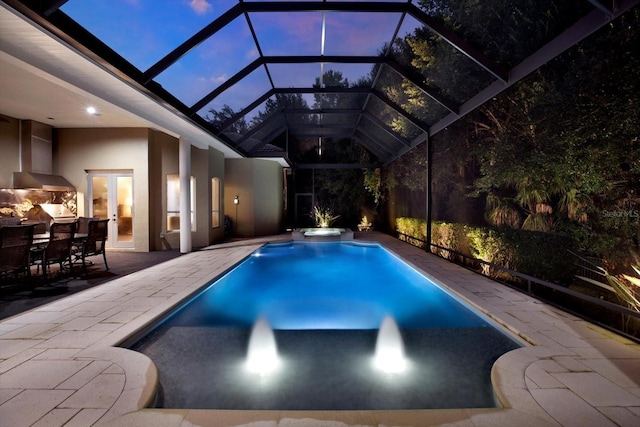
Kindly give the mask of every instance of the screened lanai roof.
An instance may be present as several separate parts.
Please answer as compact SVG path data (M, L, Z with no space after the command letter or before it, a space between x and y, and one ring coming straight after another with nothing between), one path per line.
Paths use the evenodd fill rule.
M345 1L132 0L4 0L10 5L97 61L105 63L133 85L171 107L218 138L238 153L250 157L281 156L299 163L336 160L326 153L323 159L320 148L342 145L364 147L345 161L362 165L391 161L460 118L633 6L640 0L491 0L483 1L445 0Z

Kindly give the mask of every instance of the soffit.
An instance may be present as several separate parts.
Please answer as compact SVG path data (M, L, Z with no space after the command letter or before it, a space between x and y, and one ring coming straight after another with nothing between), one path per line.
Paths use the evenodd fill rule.
M0 114L16 118L34 120L60 128L141 127L155 129L176 137L183 137L196 146L202 148L211 146L223 152L228 157L241 157L238 153L213 135L177 114L174 108L133 87L130 83L81 54L63 41L54 37L0 2L0 93L2 97L0 104ZM86 116L84 109L90 105L95 106L100 114L96 116Z

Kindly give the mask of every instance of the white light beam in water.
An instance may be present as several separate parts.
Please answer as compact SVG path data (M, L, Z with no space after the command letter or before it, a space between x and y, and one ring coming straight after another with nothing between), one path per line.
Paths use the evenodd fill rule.
M280 364L277 349L274 332L268 322L265 318L260 318L254 325L251 332L249 340L247 358L247 369L252 372L262 375L268 374L276 370Z
M391 316L386 316L383 321L379 330L376 345L374 364L377 368L387 373L402 373L406 368L406 361L404 349L404 344L396 321Z

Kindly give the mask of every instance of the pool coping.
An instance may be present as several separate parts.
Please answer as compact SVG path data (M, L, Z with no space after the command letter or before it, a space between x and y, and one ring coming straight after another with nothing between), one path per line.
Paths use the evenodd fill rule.
M241 411L148 409L155 395L157 375L154 364L145 356L116 346L197 291L213 277L227 271L267 241L288 241L290 236L275 236L220 245L189 254L82 292L0 322L0 373L0 417L13 425L140 425L173 426L191 425L220 426L256 423L263 425L436 425L448 424L471 426L519 425L526 426L551 425L640 425L640 346L634 342L440 258L377 231L357 234L357 241L379 243L421 272L531 345L506 353L493 366L492 379L497 397L504 407L485 409L362 411Z

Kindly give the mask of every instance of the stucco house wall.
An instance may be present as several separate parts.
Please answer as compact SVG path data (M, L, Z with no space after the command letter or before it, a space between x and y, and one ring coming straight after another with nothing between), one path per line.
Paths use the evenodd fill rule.
M220 181L220 223L218 228L210 228L210 242L216 242L224 239L224 221L225 205L224 201L225 177L225 159L223 154L219 151L209 147L208 154L209 188L209 195L211 195L211 182L212 178L218 178ZM212 199L208 207L211 212L211 207Z
M54 139L53 168L56 173L62 175L76 187L78 200L78 216L86 216L89 211L89 202L87 194L87 173L105 171L129 171L133 173L133 199L135 212L133 226L134 247L136 251L150 251L149 204L149 164L148 160L149 142L149 130L145 128L84 128L82 129L56 129Z
M153 184L149 188L149 203L150 209L149 224L152 231L150 238L150 250L165 250L179 247L179 233L166 233L167 228L166 211L167 206L166 197L167 192L166 175L178 173L178 141L174 138L161 132L150 131L149 136L149 182Z
M250 237L273 234L281 232L283 217L283 185L282 168L277 162L259 159L225 159L225 212L233 221L233 234L242 237ZM236 206L233 201L237 194L240 203Z
M160 250L178 248L180 244L180 231L167 231L167 175L179 174L179 141L175 138L158 131L150 131L149 142L149 180L150 208L151 214L149 220L152 232L151 239L151 250ZM211 178L215 177L224 178L224 154L212 148L202 149L191 146L191 174L196 180L196 198L195 202L196 220L195 229L192 233L192 246L195 248L207 246L224 238L224 230L222 222L220 227L215 229L211 228Z
M8 121L0 123L0 188L12 188L12 176L13 172L19 171L20 163L20 120L5 116L0 116Z
M67 128L53 130L51 173L64 176L77 190L78 216L89 215L91 202L88 198L88 173L124 172L133 174L134 220L133 224L134 250L142 252L178 248L180 244L180 233L167 231L167 175L179 173L179 142L177 138L155 130L144 128ZM207 246L225 238L224 217L229 216L234 224L233 234L247 237L280 233L283 219L283 183L282 168L278 162L259 159L225 159L223 153L212 148L202 149L191 146L191 175L196 178L196 230L191 234L193 248ZM0 140L2 151L0 158L0 188L11 188L12 172L20 170L20 138L21 120L10 119L0 127ZM212 227L212 178L219 178L221 184L220 227ZM240 205L234 205L233 197L239 195Z

